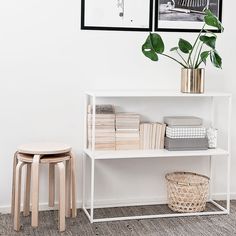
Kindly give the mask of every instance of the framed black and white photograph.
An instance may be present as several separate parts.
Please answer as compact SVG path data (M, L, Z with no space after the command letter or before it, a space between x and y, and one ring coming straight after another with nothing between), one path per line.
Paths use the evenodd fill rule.
M155 31L168 31L191 32L199 32L203 25L204 11L209 8L222 22L222 0L156 0L155 5ZM220 32L216 30L209 27L213 32Z
M108 30L131 31L152 31L153 5L153 0L82 0L81 13L81 29L92 30Z

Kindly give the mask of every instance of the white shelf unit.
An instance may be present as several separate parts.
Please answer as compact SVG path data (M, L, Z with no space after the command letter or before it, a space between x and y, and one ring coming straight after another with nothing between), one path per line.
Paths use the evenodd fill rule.
M92 148L91 150L87 148L87 119L85 118L85 128L84 126L85 133L83 163L83 209L91 223L96 222L101 222L122 220L158 218L170 217L191 216L210 215L229 214L230 210L230 180L231 140L231 107L232 99L231 94L218 92L209 92L202 94L185 94L173 91L143 90L107 90L101 91L89 91L85 93L85 117L87 112L87 107L90 103L93 107L92 120ZM161 158L164 157L166 158L171 157L184 157L188 158L195 157L204 157L209 158L209 176L212 182L212 161L213 157L218 157L225 158L227 163L226 180L227 192L226 207L222 206L212 199L211 183L210 185L209 198L209 202L216 206L218 210L216 211L208 211L192 213L184 213L162 214L120 217L106 218L94 218L94 203L95 195L94 197L95 181L94 179L95 175L95 168L96 160L128 159L133 159L134 161L138 158ZM179 97L187 99L190 98L205 98L210 99L211 107L208 108L211 113L211 123L214 124L215 114L215 98L226 99L227 103L227 147L224 149L220 148L195 151L179 151L157 150L130 150L108 151L95 151L95 110L97 99L102 98L110 99L111 98L156 98L154 99L163 98L174 98ZM86 207L87 198L85 200L86 182L86 159L90 159L90 196L89 211Z

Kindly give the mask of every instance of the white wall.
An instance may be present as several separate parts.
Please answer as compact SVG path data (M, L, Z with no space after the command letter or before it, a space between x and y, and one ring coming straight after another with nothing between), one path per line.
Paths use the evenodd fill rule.
M76 0L67 1L63 0L20 0L0 1L0 111L0 210L10 205L11 186L12 156L18 144L34 141L59 141L71 144L76 152L78 160L78 182L79 192L78 201L81 201L81 159L83 124L83 91L90 89L115 89L119 88L130 89L142 88L173 89L179 90L180 84L180 67L162 57L160 63L154 63L146 59L142 54L140 48L148 33L129 32L80 31L80 1ZM105 181L102 189L95 192L101 201L106 198L125 202L142 199L146 201L155 199L157 194L164 195L164 182L158 179L159 175L168 170L168 165L158 174L154 167L159 165L158 161L150 162L140 160L135 162L131 161L122 162L118 161L99 162L97 168L98 173L97 181ZM236 29L233 23L234 10L236 6L235 1L224 1L224 16L225 34L219 35L218 48L224 60L224 67L222 71L214 69L210 64L207 68L207 78L206 85L208 90L229 91L236 95L236 83L234 78ZM184 33L162 33L169 49ZM193 168L193 162L189 160L179 162L172 160L169 170L180 168ZM221 181L222 173L218 175L218 182L215 187L215 193L220 193ZM233 156L232 169L235 173L235 160L236 148L233 144ZM205 166L201 160L197 167L199 171L205 172ZM46 202L47 198L45 190L39 202ZM184 34L184 37L190 40L194 38L195 34ZM42 183L46 183L46 171L42 170L43 179ZM236 132L233 128L233 142L236 142ZM236 192L236 185L232 182L232 192ZM232 119L236 119L236 111L234 110ZM221 169L221 163L216 164L216 168ZM162 186L159 190L153 186ZM42 184L42 188L47 189L46 185ZM236 179L234 173L231 179Z

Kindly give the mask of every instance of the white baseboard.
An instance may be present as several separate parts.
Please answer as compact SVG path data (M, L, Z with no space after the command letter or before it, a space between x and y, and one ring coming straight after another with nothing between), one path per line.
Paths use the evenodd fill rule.
M166 197L162 196L162 197L142 198L118 199L120 200L114 199L95 200L94 205L97 208L115 207L128 206L152 205L159 204L166 204L167 202ZM57 209L58 204L56 203L55 202L55 207L50 207L49 208L48 203L39 203L39 210L41 211L52 210ZM217 193L212 195L213 200L225 200L226 198L226 193ZM6 205L8 206L0 206L0 213L5 214L10 213L11 209L10 205ZM82 206L82 201L78 199L77 204L77 208L81 208ZM231 193L231 200L236 199L236 193ZM88 204L89 206L89 201Z

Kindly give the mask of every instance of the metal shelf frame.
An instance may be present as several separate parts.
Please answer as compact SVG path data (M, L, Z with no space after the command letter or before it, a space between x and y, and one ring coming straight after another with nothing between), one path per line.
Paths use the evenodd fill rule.
M92 150L87 150L87 119L85 118L84 128L85 132L84 138L83 171L83 191L82 208L91 223L98 222L117 221L124 220L145 219L162 218L173 217L194 216L215 215L230 214L230 182L231 148L231 114L232 98L231 94L225 93L186 94L178 93L171 91L157 91L151 90L138 91L134 90L132 91L90 91L85 93L85 114L87 114L87 106L91 100L93 108L92 119ZM226 159L227 167L226 174L227 188L226 207L224 207L212 199L212 183L210 184L209 197L209 202L213 204L218 210L216 211L208 211L192 213L179 213L167 214L145 215L105 218L94 218L95 180L95 170L96 160L129 159L133 159L133 161L138 158L144 158L179 157L192 157L201 156L209 159L209 176L211 180L213 175L212 162L213 157L221 157ZM209 149L205 151L184 151L170 152L166 150L140 150L118 151L95 151L95 115L96 99L100 97L102 98L117 97L185 97L186 99L189 97L206 97L211 99L211 121L214 126L215 98L227 99L227 148L226 150L218 148L216 149ZM86 193L86 163L89 159L91 168L90 177L90 200L89 207L86 206L87 201L85 191Z

